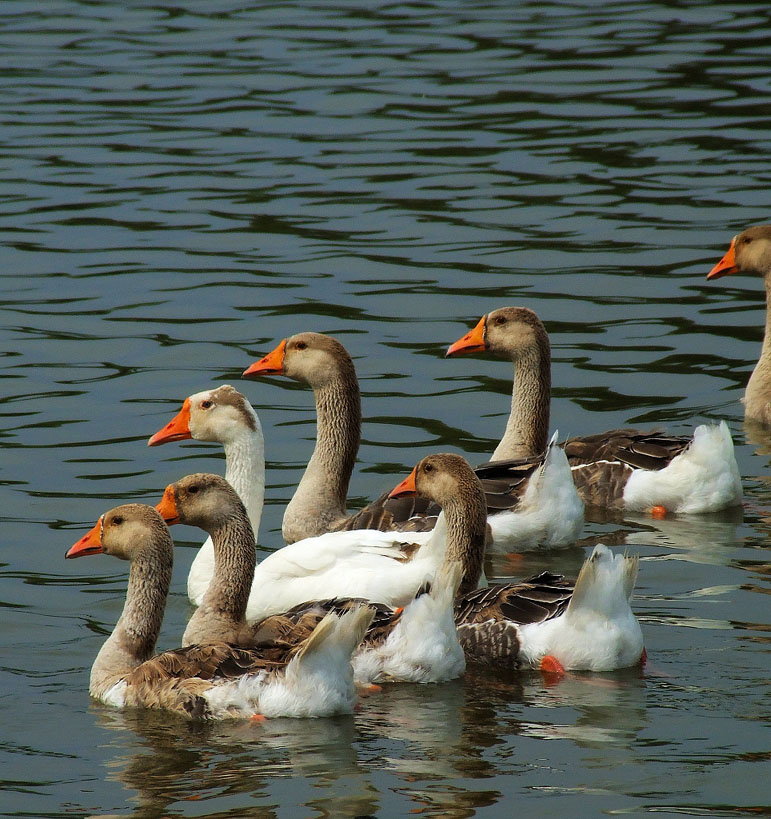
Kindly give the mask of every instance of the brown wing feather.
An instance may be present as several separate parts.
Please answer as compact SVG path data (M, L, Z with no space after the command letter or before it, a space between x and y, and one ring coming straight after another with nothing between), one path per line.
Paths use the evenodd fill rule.
M564 447L569 463L573 466L600 461L618 461L632 467L657 471L667 466L673 458L680 454L690 445L692 438L685 436L671 436L658 431L644 432L632 429L618 429L595 435L569 439L565 442Z
M281 616L289 618L300 618L311 614L322 617L329 611L333 611L338 614L342 614L352 608L356 608L365 605L374 609L374 616L362 643L362 647L372 647L380 645L386 640L401 617L402 609L394 609L384 604L353 598L331 598L325 600L315 601L294 607ZM421 589L417 596L426 590Z
M421 497L389 498L386 492L353 515L348 517L341 530L372 529L383 531L429 531L434 527L440 509L436 504Z
M572 595L574 585L561 576L546 571L528 580L517 584L499 584L475 590L463 595L456 601L455 620L459 640L468 661L515 669L519 667L519 652L520 648L519 627L524 624L543 622L560 615L565 611Z

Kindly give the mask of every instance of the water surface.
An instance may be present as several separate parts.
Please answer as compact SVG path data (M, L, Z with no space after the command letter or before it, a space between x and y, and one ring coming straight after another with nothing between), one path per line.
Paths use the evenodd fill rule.
M622 813L737 815L769 813L769 445L767 433L744 428L739 400L763 337L762 283L746 276L706 283L704 276L739 228L769 219L769 13L766 3L612 2L346 4L142 3L7 0L0 6L2 229L2 565L3 638L0 671L4 816L268 816L487 816ZM351 488L353 506L399 481L424 453L451 449L483 462L501 435L509 403L511 366L486 358L443 359L444 350L486 311L510 303L536 309L550 331L554 353L552 423L564 436L630 424L687 432L697 423L725 418L732 428L745 485L744 511L687 520L588 521L579 547L490 565L502 577L548 568L573 574L598 538L642 556L635 609L642 622L650 661L646 671L578 676L548 687L539 675L474 674L445 686L392 686L354 717L252 726L186 724L158 714L118 713L88 701L89 665L122 609L126 567L106 558L64 563L63 552L107 509L128 499L156 503L165 485L190 471L224 469L218 447L191 443L148 450L144 444L190 393L227 381L244 390L263 420L269 469L260 544L267 551L279 545L281 514L312 448L316 422L310 393L281 378L241 382L241 370L288 334L307 329L335 334L354 355L363 390L364 438ZM175 646L189 612L183 584L200 533L184 529L161 647Z

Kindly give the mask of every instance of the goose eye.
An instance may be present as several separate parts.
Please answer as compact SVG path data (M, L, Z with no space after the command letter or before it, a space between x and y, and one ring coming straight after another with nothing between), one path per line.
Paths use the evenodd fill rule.
M213 402L212 401L207 399L207 400L202 401L200 405L202 409L207 409L212 407L213 406Z
M506 323L506 318L502 316L498 316L497 318L496 316L493 323L499 326L505 323Z
M112 523L115 525L120 525L124 522L124 518L121 516L116 516L112 519Z
M190 494L194 494L198 493L199 489L198 485L193 485L188 488L188 493Z
M424 469L425 472L431 472L434 470L434 466L432 464L428 463L429 464L425 464Z
M307 344L305 342L299 341L301 342L297 342L295 346L297 350L304 350L307 348Z

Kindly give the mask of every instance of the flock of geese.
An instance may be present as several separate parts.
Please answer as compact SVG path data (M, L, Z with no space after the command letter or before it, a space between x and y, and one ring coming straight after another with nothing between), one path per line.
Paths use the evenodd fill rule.
M449 347L447 356L487 353L513 362L515 382L506 430L489 463L474 469L458 454L432 454L422 459L406 479L356 513L347 512L347 491L360 441L361 413L359 387L352 359L337 339L310 331L291 336L244 372L245 378L281 374L313 388L317 412L317 438L314 452L283 518L284 544L257 565L255 534L259 528L265 484L264 442L260 421L246 397L229 384L188 396L177 415L147 441L150 447L189 438L223 444L226 461L226 478L206 473L191 474L169 485L157 507L129 503L110 510L65 554L69 559L103 552L131 562L126 600L121 617L92 665L89 692L108 705L166 709L188 717L207 719L327 716L352 711L358 699L385 681L436 682L461 676L468 662L513 669L538 668L557 675L568 669L606 671L645 663L642 631L630 607L639 561L597 544L574 582L546 571L519 583L488 584L483 571L484 552L550 548L574 543L582 526L584 504L663 514L708 512L740 504L743 490L726 422L697 427L692 438L622 429L558 443L556 434L549 439L551 370L549 336L536 314L525 307L503 307L484 315L473 329ZM168 528L178 522L199 527L209 534L190 567L187 592L195 607L178 649L154 654L171 580L174 547ZM762 273L771 294L771 226L758 226L740 233L707 278L742 272ZM768 324L762 355L746 389L746 416L771 423L771 344Z

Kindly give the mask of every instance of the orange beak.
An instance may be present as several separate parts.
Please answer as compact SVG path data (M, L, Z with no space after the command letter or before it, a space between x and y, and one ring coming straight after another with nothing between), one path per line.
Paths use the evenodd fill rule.
M415 482L416 476L416 471L417 467L415 467L409 475L397 486L389 493L389 498L397 498L417 495L417 491Z
M259 375L279 375L284 373L283 365L286 345L286 339L284 339L274 350L252 365L243 373L243 377L249 377Z
M735 274L739 272L735 258L735 248L736 236L731 242L729 249L723 257L712 269L707 276L707 280L715 279L727 275Z
M483 316L474 328L460 339L451 345L448 349L445 357L451 357L455 355L476 353L485 351L487 347L485 339L485 334L486 316Z
M90 531L74 544L65 554L66 559L76 558L96 554L102 553L101 537L103 522L103 515Z
M193 438L189 429L190 415L190 399L186 398L180 411L167 425L153 435L148 441L148 446L155 446L172 441L188 439Z
M155 508L159 513L167 525L171 526L180 522L172 485L167 486L161 501L157 504Z

